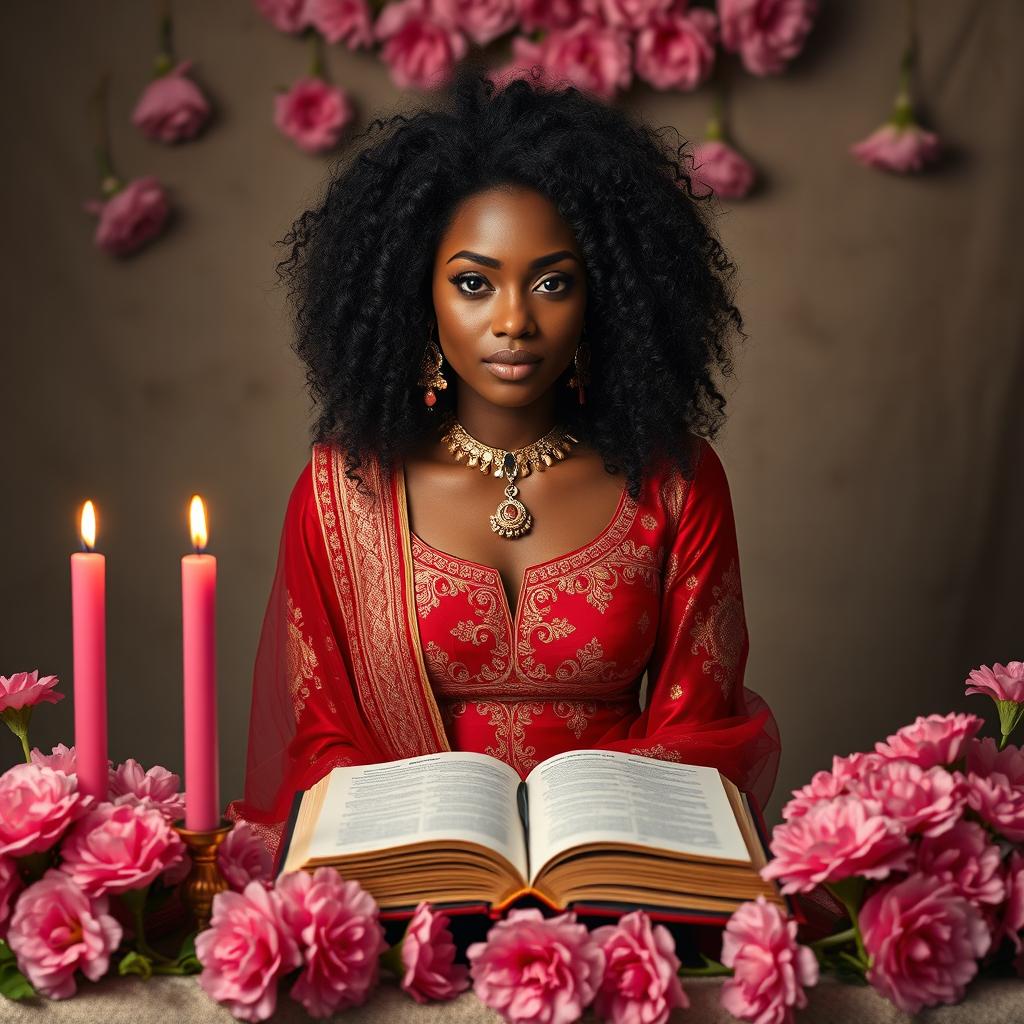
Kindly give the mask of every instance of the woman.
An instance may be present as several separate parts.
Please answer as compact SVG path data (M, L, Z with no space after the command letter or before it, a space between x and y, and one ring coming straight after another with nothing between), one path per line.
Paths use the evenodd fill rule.
M255 671L245 795L228 813L253 823L276 852L293 796L339 765L369 763L449 749L482 751L507 761L524 776L544 758L571 748L604 748L717 767L763 803L773 786L780 743L772 713L742 682L747 653L736 538L727 479L709 441L720 427L725 403L713 376L730 373L729 332L743 325L727 284L733 269L678 158L653 130L576 91L513 81L500 91L475 70L459 73L446 108L372 123L360 151L334 173L320 203L300 217L284 240L292 254L279 266L289 281L301 356L318 413L312 457L291 494Z

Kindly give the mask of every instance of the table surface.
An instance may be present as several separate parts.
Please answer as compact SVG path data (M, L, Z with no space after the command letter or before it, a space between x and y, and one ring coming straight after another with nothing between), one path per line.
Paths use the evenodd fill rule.
M78 994L69 1000L53 1001L38 999L15 1003L0 998L0 1021L11 1024L65 1021L74 1024L162 1024L170 1019L176 1024L199 1024L234 1021L230 1013L207 998L194 978L161 977L146 981L136 978L106 978L97 983L80 982ZM1012 979L979 979L968 988L968 998L958 1006L934 1007L911 1019L867 987L843 984L826 979L809 992L809 1006L795 1017L797 1024L901 1024L913 1020L934 1024L1024 1024L1024 981ZM333 1019L350 1024L384 1024L396 1021L430 1024L434 1022L461 1022L465 1024L500 1024L501 1018L468 992L452 1002L418 1005L391 983L383 983L366 1006L343 1011ZM691 1002L688 1010L676 1010L671 1019L674 1024L729 1024L735 1020L718 1005L719 979L690 978L684 983ZM297 1024L310 1021L303 1008L284 993L272 1020ZM584 1021L595 1020L589 1012Z

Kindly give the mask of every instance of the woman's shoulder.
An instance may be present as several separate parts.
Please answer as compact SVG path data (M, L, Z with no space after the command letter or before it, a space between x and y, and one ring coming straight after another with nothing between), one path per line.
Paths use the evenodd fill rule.
M694 504L730 502L729 485L724 465L712 442L700 435L689 433L684 456L659 455L653 462L649 476L650 493L664 508L668 520L678 526Z

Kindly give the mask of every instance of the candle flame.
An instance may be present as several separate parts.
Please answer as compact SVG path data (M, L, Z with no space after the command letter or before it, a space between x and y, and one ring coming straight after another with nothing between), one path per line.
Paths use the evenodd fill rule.
M202 551L207 546L208 534L205 506L200 496L196 494L191 498L190 513L190 524L193 545L197 551Z
M83 545L90 551L94 549L96 540L97 522L94 504L91 500L87 500L82 507L80 521L80 535Z

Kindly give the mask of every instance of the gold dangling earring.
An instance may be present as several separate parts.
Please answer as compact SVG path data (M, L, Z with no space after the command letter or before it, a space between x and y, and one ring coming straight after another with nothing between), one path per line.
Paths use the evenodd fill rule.
M448 383L445 377L440 372L443 361L443 353L433 337L437 321L431 323L430 332L430 338L421 368L420 377L416 384L427 388L423 398L424 402L430 412L438 399L434 389L443 390L447 388Z
M589 346L584 345L582 336L574 357L575 374L568 380L568 386L577 390L578 404L585 405L584 383L589 383L589 375L588 371L590 362Z

